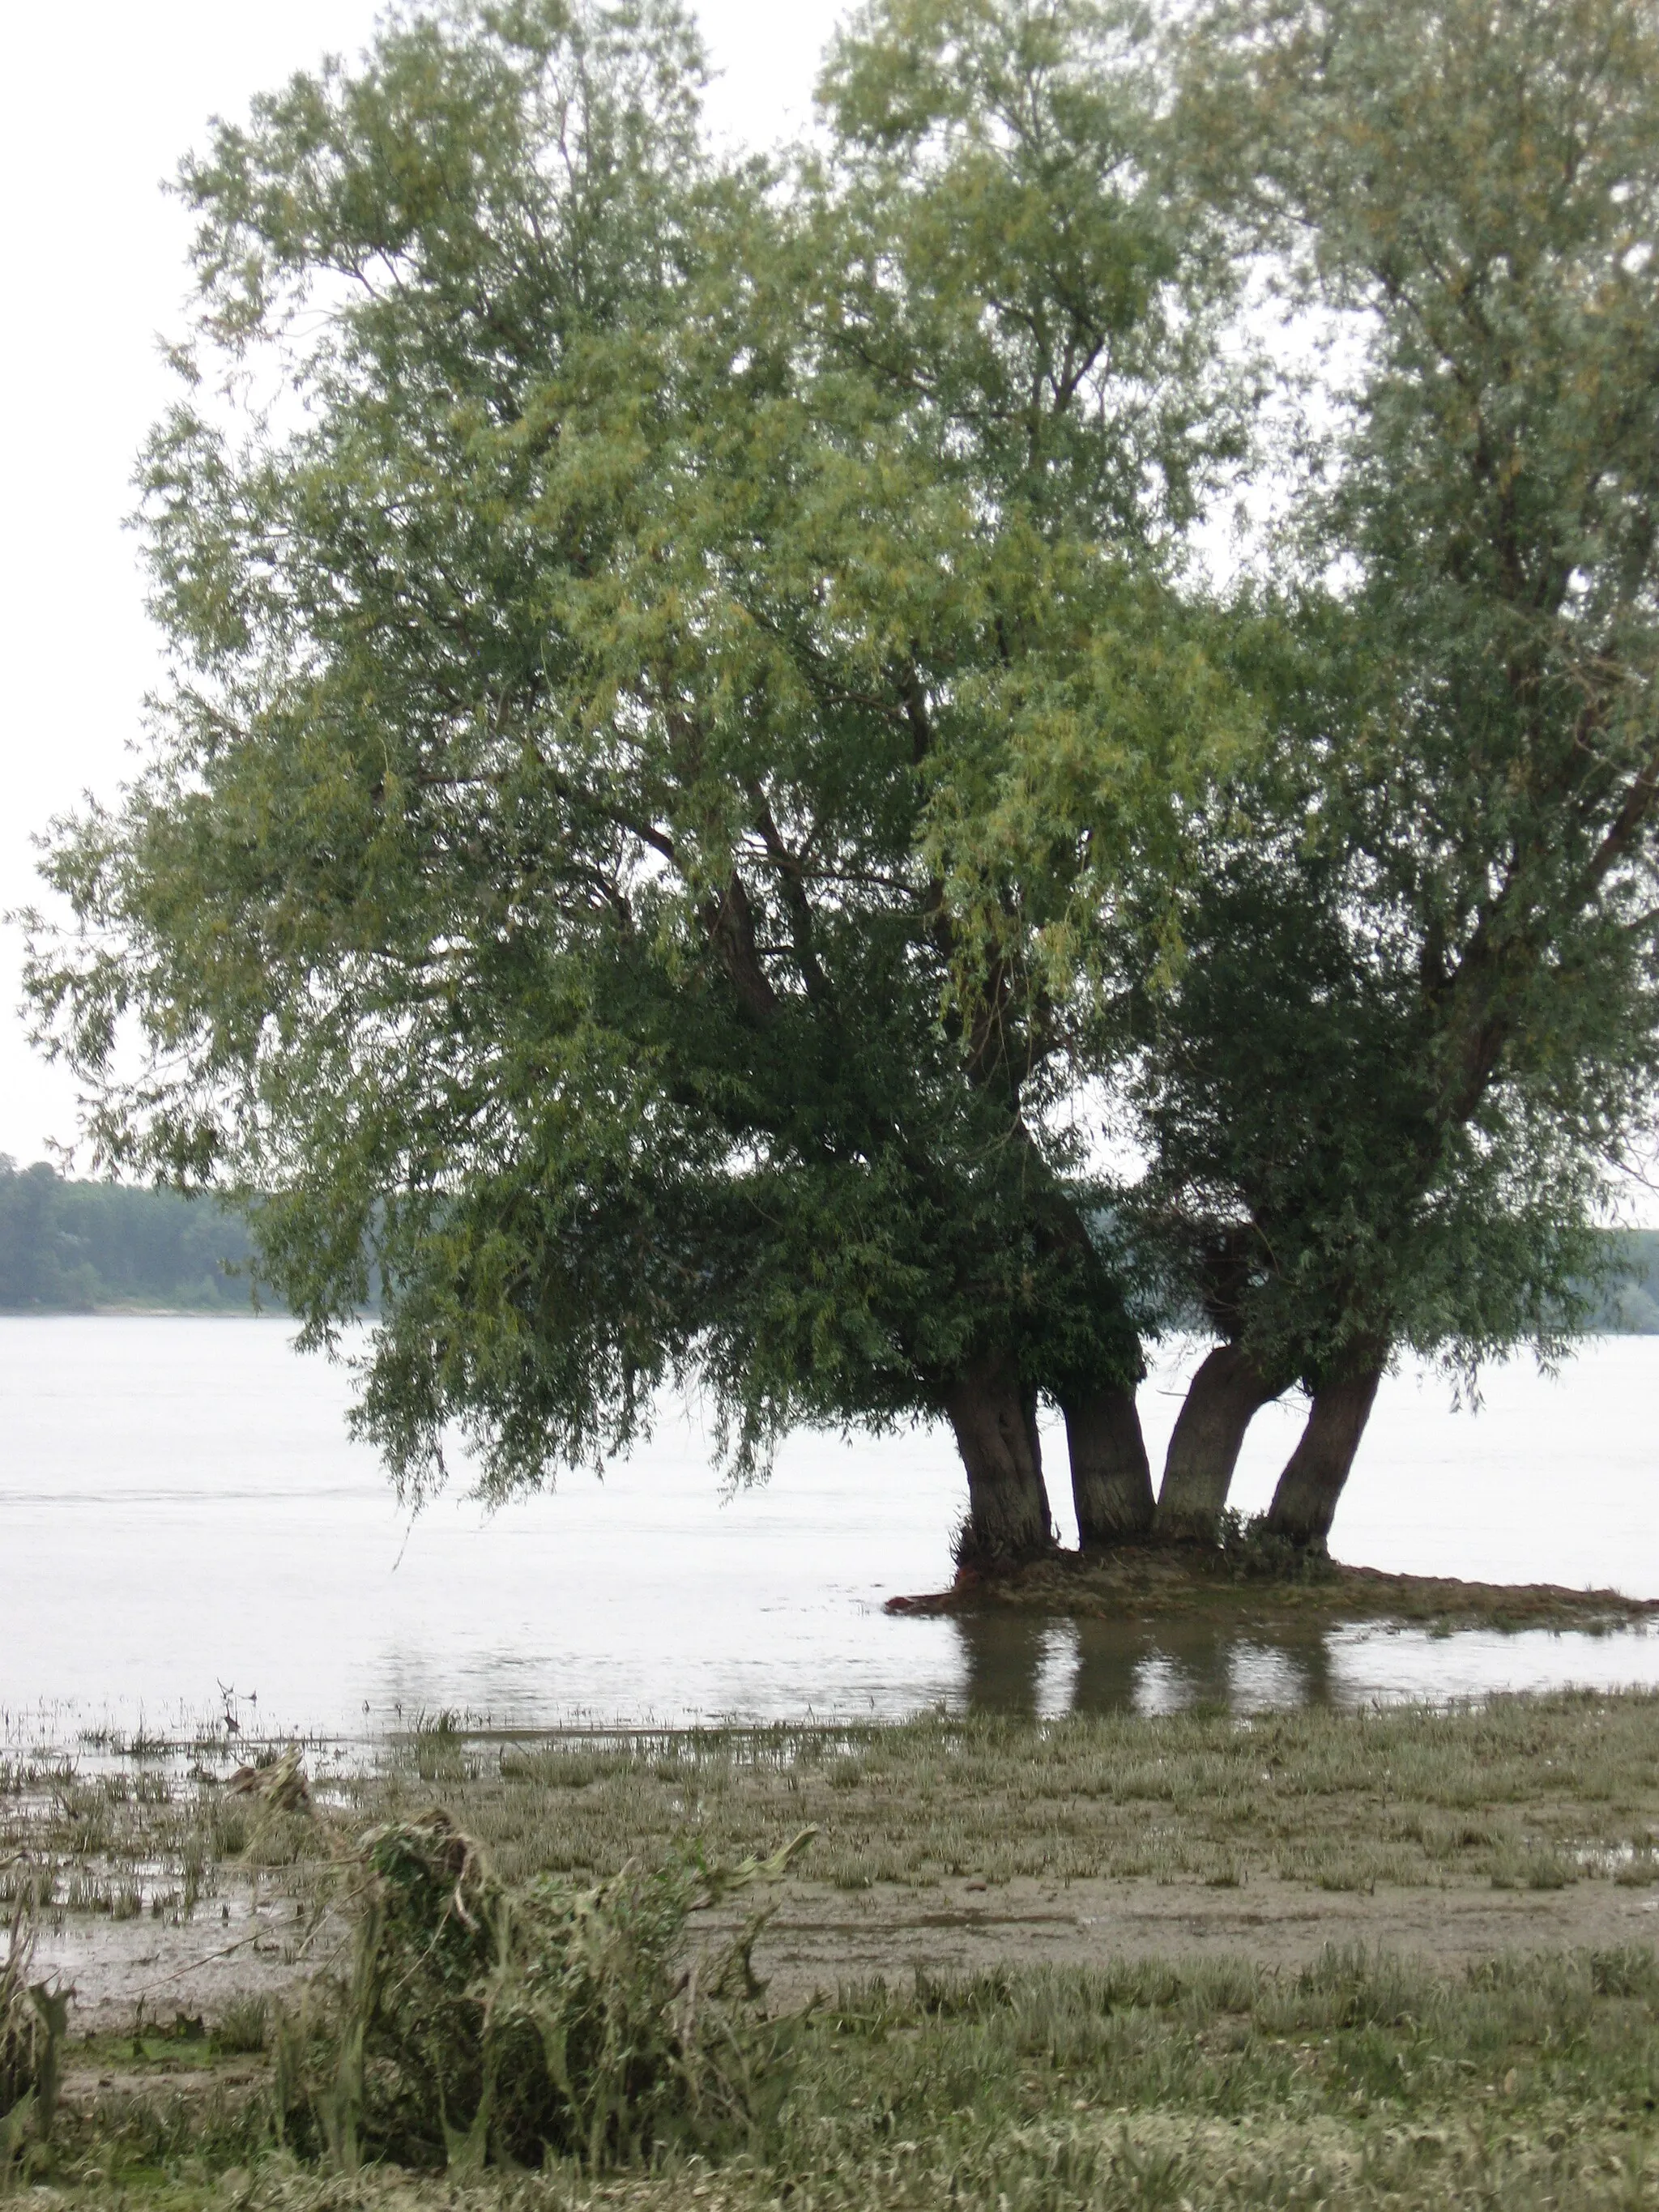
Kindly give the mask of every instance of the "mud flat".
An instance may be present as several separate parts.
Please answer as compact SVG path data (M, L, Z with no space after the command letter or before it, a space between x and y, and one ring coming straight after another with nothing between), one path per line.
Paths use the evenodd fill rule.
M887 1969L951 1972L1194 1951L1248 1957L1273 1968L1305 1962L1332 1942L1465 1959L1506 1950L1648 1942L1659 1929L1659 1693L1495 1698L1468 1707L1073 1717L1037 1725L1012 1718L930 1717L903 1726L756 1728L501 1741L441 1723L390 1747L381 1771L315 1781L307 1797L265 1812L205 1763L170 1781L143 1761L82 1778L70 1763L0 1770L0 1883L18 1895L27 1869L50 1869L38 1956L75 1989L77 2015L100 2033L138 2021L213 2014L240 1995L279 1993L342 1963L340 1908L359 1834L380 1822L441 1805L513 1881L550 1871L585 1880L689 1850L734 1859L811 1826L818 1832L799 1870L777 1888L758 1954L787 2001Z
M1586 1881L1558 1890L1495 1890L1489 1881L1449 1881L1438 1887L1333 1890L1312 1882L1272 1878L1221 1886L1189 1876L1168 1880L1079 1881L1063 1887L1036 1878L944 1880L930 1890L884 1883L853 1893L801 1880L780 1885L752 1958L775 2009L790 2010L849 1984L882 1980L903 1991L914 1978L999 1976L1034 1969L1106 1968L1122 1960L1236 1960L1277 1972L1310 1968L1329 1948L1424 1958L1461 1967L1501 1955L1651 1946L1659 1932L1659 1900L1607 1882ZM306 1914L270 1907L258 1939L225 1948L212 1943L210 1928L67 1923L42 1939L34 1968L72 1987L77 2033L171 2046L258 2000L292 2001L315 1976L343 1973L349 1966L349 1933L337 1914L315 1929ZM710 1913L696 1924L711 1942L732 1933L743 1916L730 1910Z

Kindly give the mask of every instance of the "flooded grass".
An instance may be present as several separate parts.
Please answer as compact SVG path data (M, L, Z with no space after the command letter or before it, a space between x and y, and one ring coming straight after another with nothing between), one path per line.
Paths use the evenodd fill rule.
M1258 1955L1146 1958L933 1975L897 1954L882 1979L828 1975L812 2004L789 1998L786 2095L755 2098L756 2124L711 2155L685 2133L630 2144L626 2170L597 2178L568 2148L531 2174L330 2171L327 2144L284 2128L283 2023L295 1999L248 1979L205 2018L162 1996L123 2033L70 2034L52 2140L21 2148L9 2179L48 2185L62 2202L264 2208L494 2206L795 2207L1198 2207L1606 2206L1659 2205L1659 1974L1651 1945L1620 1943L1458 1966L1349 1948L1295 1966ZM551 1880L560 1898L667 1865L733 1863L816 1826L803 1880L820 1895L893 1884L942 1920L979 1911L975 1892L1038 1875L1047 1882L1148 1879L1209 1894L1291 1881L1333 1897L1384 1887L1526 1898L1597 1885L1610 1899L1659 1882L1659 1694L1498 1698L1471 1709L1071 1718L1040 1726L993 1716L862 1729L767 1728L501 1741L441 1714L390 1750L382 1770L300 1794L296 1768L272 1760L269 1790L137 1770L81 1777L70 1762L0 1771L0 1864L30 1869L41 1922L114 1933L115 1898L134 1896L145 1923L193 1923L203 1949L259 1942L295 1971L348 1969L339 1936L364 1830L402 1832L440 1808L482 1850L502 1893Z
M632 1858L660 1859L687 1841L717 1856L739 1856L768 1838L817 1826L812 1877L842 1888L1038 1875L1060 1880L1237 1874L1351 1885L1655 1879L1659 1839L1659 1692L1637 1691L1492 1699L1463 1709L1306 1710L1243 1717L1214 1712L1067 1717L1039 1725L994 1715L888 1725L704 1729L501 1741L447 1721L393 1746L379 1771L336 1779L303 1807L238 1792L205 1774L174 1782L141 1771L79 1778L65 1765L39 1777L0 1765L0 1882L49 1875L47 1910L191 1913L258 1869L281 1891L304 1897L328 1867L331 1838L441 1802L485 1848L508 1881L550 1872L604 1880Z
M1239 1721L1224 1714L1061 1719L1041 1728L993 1717L816 1735L783 1730L696 1734L652 1745L511 1747L446 1777L447 1800L514 1874L544 1868L601 1875L636 1850L660 1850L690 1832L718 1852L745 1848L755 1836L811 1821L823 1829L813 1873L842 1888L975 1875L994 1882L1024 1875L1066 1879L1211 1875L1217 1861L1293 1879L1416 1882L1495 1878L1522 1860L1649 1845L1659 1829L1659 1697L1632 1695L1491 1702L1474 1711L1344 1714L1316 1710ZM415 1796L416 1778L397 1771L360 1787L365 1809Z

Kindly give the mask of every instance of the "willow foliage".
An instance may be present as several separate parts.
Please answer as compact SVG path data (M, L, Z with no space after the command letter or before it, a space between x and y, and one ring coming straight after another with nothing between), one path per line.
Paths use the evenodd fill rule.
M361 67L297 78L185 167L198 288L180 395L143 464L155 612L174 656L143 771L120 804L60 827L47 871L75 921L37 933L30 981L44 1035L82 1074L106 1159L251 1203L264 1266L318 1341L380 1290L359 1418L413 1496L434 1485L457 1425L492 1496L627 1447L670 1377L707 1388L742 1474L791 1421L882 1424L948 1413L965 1453L979 1551L1013 1558L1049 1540L1032 1408L1046 1393L1146 1488L1131 1401L1145 1332L1194 1298L1273 1388L1377 1364L1402 1340L1479 1354L1567 1320L1601 1172L1644 1111L1655 1066L1656 31L1644 0L1240 0L1165 24L1100 0L881 0L830 53L820 143L783 168L713 160L700 135L696 38L671 0L528 0L392 15ZM1228 592L1204 580L1228 501L1274 492L1275 374L1258 303L1274 295L1339 319L1354 374L1312 364L1291 512ZM1132 1188L1097 1141L1102 1118L1139 1136L1148 1164Z
M626 1446L669 1375L708 1386L744 1469L790 1419L885 1421L939 1410L970 1371L1014 1407L1066 1378L1132 1384L1139 1371L1135 1268L1103 1239L1103 1185L1048 1111L1065 1090L1068 1012L1024 972L1013 882L990 902L954 900L928 830L997 775L1009 726L1120 731L1087 771L1127 845L1206 739L1158 708L1107 708L1124 657L1145 666L1174 610L1171 557L1205 480L1237 445L1231 391L1202 340L1224 274L1164 177L1156 77L1133 19L1085 4L878 9L839 45L828 76L830 150L787 175L714 164L697 138L696 39L673 7L536 4L394 16L361 70L297 79L185 167L199 291L183 397L150 446L143 483L156 613L176 656L146 769L120 808L65 827L50 866L79 928L39 940L32 983L46 1026L92 1085L94 1135L109 1159L252 1200L265 1267L321 1340L380 1282L383 1304L360 1416L415 1495L441 1479L449 1425L468 1432L491 1493ZM136 1081L117 1040L135 1030L145 1057Z
M1212 634L1206 669L1227 668L1259 717L1265 741L1231 761L1188 815L1183 867L1105 897L1075 868L1076 902L1034 954L1094 981L1096 1066L1131 1070L1151 1170L1138 1199L1224 1334L1245 1344L1275 1387L1373 1361L1401 1340L1474 1359L1526 1335L1549 1347L1576 1314L1605 1176L1649 1119L1659 1025L1654 963L1659 784L1656 543L1659 18L1634 1L1248 0L1212 9L1174 33L1185 174L1228 223L1255 295L1285 316L1284 394L1298 422L1281 526L1260 534L1224 638ZM969 867L1001 871L1069 805L1076 773L1065 749L1038 743L968 830Z

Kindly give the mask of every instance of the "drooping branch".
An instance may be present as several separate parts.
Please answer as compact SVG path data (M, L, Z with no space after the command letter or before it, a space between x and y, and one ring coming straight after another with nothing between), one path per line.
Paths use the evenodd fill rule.
M1584 873L1583 898L1586 902L1595 896L1609 874L1631 852L1659 801L1659 750L1651 752L1633 779L1622 806L1605 833Z

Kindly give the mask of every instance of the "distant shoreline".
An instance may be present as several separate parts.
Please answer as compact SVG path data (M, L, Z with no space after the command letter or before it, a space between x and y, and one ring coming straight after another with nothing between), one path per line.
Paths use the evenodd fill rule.
M15 1308L0 1307L0 1321L17 1320L136 1318L292 1320L294 1316L287 1309L268 1304L256 1310L251 1306L171 1306L135 1303L131 1304Z
M67 1178L45 1161L22 1170L0 1153L0 1317L98 1316L194 1317L252 1312L251 1302L236 1294L260 1273L245 1220L211 1198L187 1197L175 1191ZM1659 1336L1659 1231L1611 1231L1625 1279L1609 1281L1589 1304L1585 1339L1602 1334ZM284 1304L270 1297L264 1317L288 1317Z
M136 1318L293 1320L291 1310L274 1303L264 1303L260 1307L216 1305L187 1306L133 1302L82 1305L0 1306L0 1322L15 1320ZM1572 1340L1575 1343L1659 1338L1659 1322L1632 1326L1586 1328ZM374 1318L373 1310L364 1310L358 1318Z

